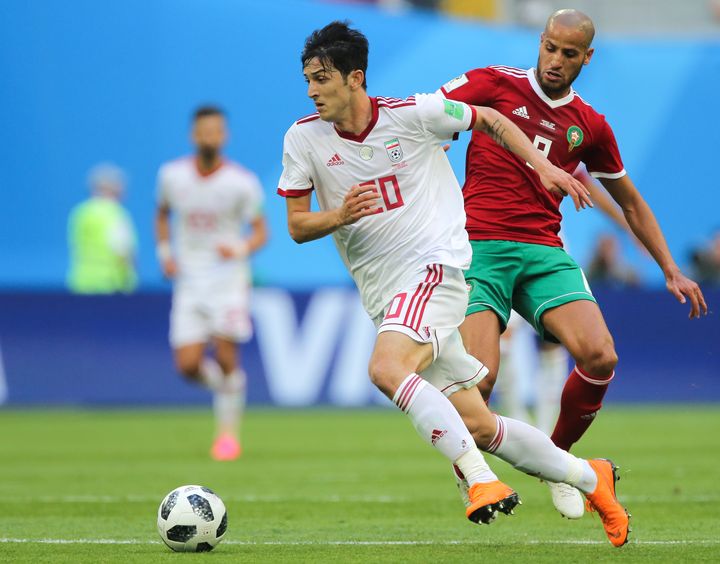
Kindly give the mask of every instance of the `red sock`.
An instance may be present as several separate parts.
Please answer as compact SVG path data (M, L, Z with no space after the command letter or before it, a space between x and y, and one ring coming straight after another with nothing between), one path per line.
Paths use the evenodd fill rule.
M606 376L589 376L576 366L570 374L563 389L559 417L551 437L554 444L564 450L569 451L571 446L579 440L592 423L597 412L602 407L602 401L610 381L614 376L614 372Z

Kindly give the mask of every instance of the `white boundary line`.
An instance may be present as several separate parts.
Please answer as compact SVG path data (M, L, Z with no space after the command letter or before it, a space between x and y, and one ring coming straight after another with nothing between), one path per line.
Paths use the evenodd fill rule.
M496 545L493 541L485 540L481 541L463 540L435 541L409 541L399 540L377 541L355 541L351 540L327 541L237 541L229 540L222 543L226 545L257 546L434 546L463 545L478 545L487 546ZM74 544L109 545L162 545L161 541L155 541L139 539L59 539L43 538L39 539L17 538L0 538L0 544L45 544L70 545ZM720 540L716 539L710 540L630 540L629 545L636 545L693 546L693 545L716 546L720 545ZM606 545L607 541L579 540L520 540L512 539L509 543L513 545ZM507 543L499 542L497 547Z
M300 496L296 497L264 495L238 495L234 496L222 496L223 500L227 502L259 503L294 502L347 503L378 503L382 504L406 502L413 498L397 496L349 496L329 495L317 497ZM158 496L129 494L124 496L102 495L67 495L63 496L45 495L22 497L2 496L3 501L7 503L136 503L156 502L159 504L162 498Z
M383 504L408 502L411 498L399 496L349 496L329 495L317 497L297 497L262 495L222 496L226 502L259 503L294 502L335 503L374 503ZM104 495L67 495L63 496L49 495L18 497L3 495L2 500L7 503L86 503L90 504L101 503L144 503L161 501L158 496L134 494L122 495L124 496ZM699 503L720 503L720 496L716 494L698 495L658 496L618 496L623 503L671 503L676 502Z

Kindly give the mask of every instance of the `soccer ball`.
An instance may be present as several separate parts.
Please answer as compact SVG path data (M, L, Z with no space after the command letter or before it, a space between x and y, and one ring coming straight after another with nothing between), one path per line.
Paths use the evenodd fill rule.
M227 527L227 513L224 503L211 489L196 485L186 485L177 488L170 492L163 500L159 506L157 524L160 536L164 543L174 551L183 552L202 552L212 550L224 537Z

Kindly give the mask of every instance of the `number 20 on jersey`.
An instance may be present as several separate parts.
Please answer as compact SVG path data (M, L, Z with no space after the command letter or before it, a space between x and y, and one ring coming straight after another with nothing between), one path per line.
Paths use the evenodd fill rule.
M376 213L380 213L398 208L404 205L404 203L397 178L395 175L383 177L370 181L359 184L360 187L372 188L381 195L383 207L378 209Z

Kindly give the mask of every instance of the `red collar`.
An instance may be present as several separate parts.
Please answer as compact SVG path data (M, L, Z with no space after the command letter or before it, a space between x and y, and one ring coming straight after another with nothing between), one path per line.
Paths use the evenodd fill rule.
M372 112L372 116L370 121L366 128L361 133L357 134L341 131L334 124L334 129L339 136L345 139L356 142L361 143L365 140L376 124L379 116L377 99L373 97L370 97Z

